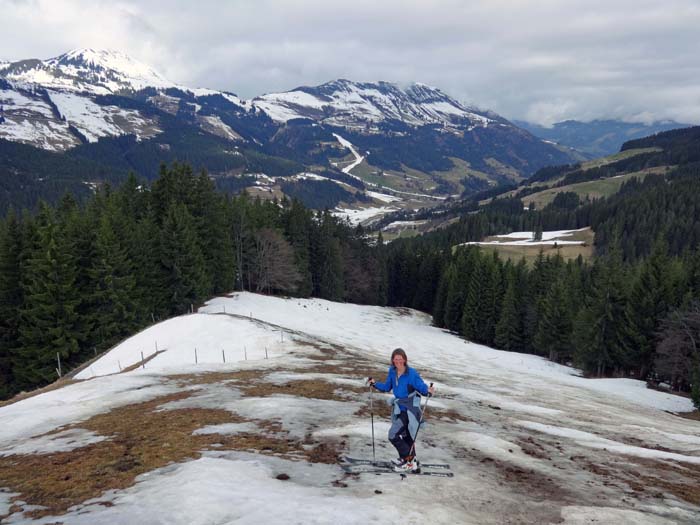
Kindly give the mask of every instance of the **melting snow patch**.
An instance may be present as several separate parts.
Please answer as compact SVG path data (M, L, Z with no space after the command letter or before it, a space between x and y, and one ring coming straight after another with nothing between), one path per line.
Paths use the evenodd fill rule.
M87 430L78 428L66 430L58 433L33 437L23 441L11 447L0 450L0 456L4 456L24 454L43 454L69 451L95 443L100 442L108 438L99 435Z
M349 516L356 523L390 522L400 515L405 523L424 522L423 511L406 509L404 500L377 505L375 500L342 493L329 484L338 475L336 467L321 465L312 466L273 458L255 459L237 459L233 456L217 457L212 453L200 459L163 468L139 477L135 486L122 491L112 491L87 505L83 505L62 516L60 520L75 525L149 523L167 523L173 525L201 525L215 523L255 523L278 524L301 523L346 523ZM281 472L289 473L290 479L285 482L274 478ZM104 506L105 500L113 505Z
M517 421L516 424L529 429L558 437L572 439L579 445L597 449L605 449L609 451L624 454L645 458L658 459L665 459L695 464L700 464L700 457L696 456L692 456L633 446L625 445L621 443L603 438L591 433L563 427L559 427L528 421Z
M195 435L221 434L222 435L232 435L240 433L255 433L260 431L256 424L245 422L247 423L231 423L207 426L196 430L192 433Z

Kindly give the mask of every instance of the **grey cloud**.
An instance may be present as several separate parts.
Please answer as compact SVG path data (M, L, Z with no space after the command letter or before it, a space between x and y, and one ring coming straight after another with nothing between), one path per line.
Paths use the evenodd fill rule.
M30 2L0 0L6 30L0 36L4 58L50 57L75 47L107 47L120 49L149 64L173 80L188 85L230 90L246 98L342 77L360 81L387 80L401 84L413 81L429 83L464 101L499 112L508 118L525 118L543 123L564 119L623 118L672 119L700 123L700 59L698 55L700 10L696 0L615 0L532 0L490 0L465 2L457 0L361 0L333 2L327 0L196 2L133 1L37 0Z

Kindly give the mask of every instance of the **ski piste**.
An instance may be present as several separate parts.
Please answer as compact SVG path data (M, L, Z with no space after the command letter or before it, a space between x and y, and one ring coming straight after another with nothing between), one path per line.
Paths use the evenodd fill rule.
M416 472L406 471L396 471L392 468L384 467L379 467L368 465L343 465L342 467L345 472L351 474L369 473L372 474L388 474L401 475L402 477L415 476L454 477L454 473L445 471L433 471L421 470Z
M391 461L381 460L374 461L370 459L363 458L341 457L343 462L353 465L365 465L389 468L394 466ZM444 463L420 463L421 468L425 468L449 470L451 465Z

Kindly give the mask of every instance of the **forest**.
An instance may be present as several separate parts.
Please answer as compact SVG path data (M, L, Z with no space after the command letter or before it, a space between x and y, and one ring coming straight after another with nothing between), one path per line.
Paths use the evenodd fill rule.
M151 323L190 311L214 295L239 290L369 304L412 307L433 314L434 323L471 341L510 351L527 352L579 367L589 377L633 377L689 394L700 406L700 355L696 347L700 326L700 164L691 162L657 176L630 180L612 197L584 203L565 193L542 210L524 209L519 198L497 198L477 212L463 213L457 223L413 239L399 239L386 245L359 227L354 228L326 211L311 211L297 200L261 201L243 193L233 196L219 192L206 172L196 173L186 164L162 165L157 179L150 186L132 175L117 189L106 184L82 204L68 193L55 206L43 203L35 213L9 211L0 226L0 393L4 397L54 381L58 354L69 370ZM502 259L487 250L460 244L498 233L584 228L593 227L597 255L592 262L540 256L533 264Z

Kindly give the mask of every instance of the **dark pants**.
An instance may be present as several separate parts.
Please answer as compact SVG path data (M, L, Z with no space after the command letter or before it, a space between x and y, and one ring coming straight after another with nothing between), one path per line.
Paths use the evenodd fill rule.
M412 450L414 442L408 429L408 412L402 411L397 419L392 425L389 434L389 440L395 447L400 457L405 458L411 454L415 455L415 450Z

